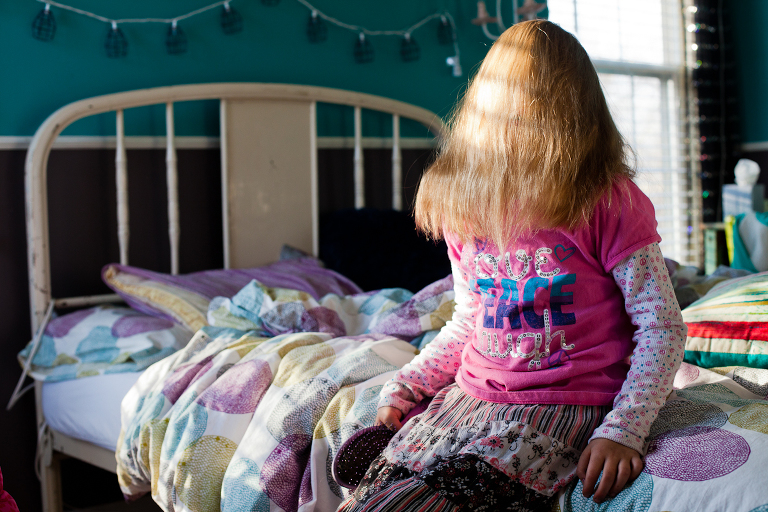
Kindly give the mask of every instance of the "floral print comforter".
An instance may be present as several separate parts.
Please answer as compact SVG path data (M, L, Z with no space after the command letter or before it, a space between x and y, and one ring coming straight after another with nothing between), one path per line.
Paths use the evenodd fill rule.
M329 295L317 301L304 292L267 288L254 280L232 299L215 299L208 310L211 326L200 329L185 348L149 367L122 402L122 430L117 450L118 478L126 499L135 499L149 492L164 511L334 511L345 495L330 475L331 463L340 445L361 427L373 424L379 392L385 382L417 353L417 345L426 341L450 318L453 307L453 284L450 276L414 295L399 288L346 297Z

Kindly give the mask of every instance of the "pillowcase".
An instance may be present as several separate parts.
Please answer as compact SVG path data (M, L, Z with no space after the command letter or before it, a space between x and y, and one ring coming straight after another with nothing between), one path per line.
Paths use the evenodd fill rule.
M768 271L726 281L718 284L700 299L682 311L684 320L688 327L688 336L685 349L685 361L705 368L729 366L739 366L768 369L768 297Z
M334 271L323 268L316 258L306 257L280 261L259 268L212 270L180 275L164 274L134 267L115 264L106 265L102 271L103 281L133 308L143 313L173 321L193 332L208 324L206 318L209 303L215 297L221 296L229 299L254 279L268 287L293 289L306 292L316 299L330 293L345 296L362 292L360 288L350 280Z
M192 332L168 320L140 313L129 308L104 305L74 312L52 319L48 324L32 361L30 375L37 380L58 381L112 373L139 371L185 346L192 336ZM31 341L18 355L22 366L31 352L32 345Z

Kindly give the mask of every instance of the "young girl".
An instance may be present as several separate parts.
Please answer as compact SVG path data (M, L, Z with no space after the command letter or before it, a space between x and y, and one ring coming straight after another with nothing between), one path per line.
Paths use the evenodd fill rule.
M576 476L583 481L583 494L599 503L621 491L643 468L642 456L650 426L672 389L674 375L681 361L686 331L658 244L654 210L649 200L631 180L635 173L627 162L630 151L613 123L596 73L584 49L572 35L546 20L515 24L495 42L469 88L437 159L422 179L416 201L416 224L430 236L446 238L453 269L456 303L454 316L437 337L382 389L377 421L399 431L375 461L351 498L339 508L346 511L550 510L557 493ZM435 396L426 411L401 426L400 419L425 397Z

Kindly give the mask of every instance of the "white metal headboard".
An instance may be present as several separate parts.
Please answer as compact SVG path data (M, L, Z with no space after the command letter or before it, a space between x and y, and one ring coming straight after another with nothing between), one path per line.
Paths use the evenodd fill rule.
M316 104L320 102L354 107L354 152L355 208L365 207L364 192L361 112L363 108L388 113L393 116L393 146L392 151L393 209L402 208L400 117L413 119L426 126L438 137L444 132L444 126L440 118L428 110L398 101L372 95L335 89L298 85L247 83L216 83L164 87L111 94L78 101L65 106L53 113L39 128L31 141L26 160L25 175L29 282L32 330L37 330L52 299L51 288L47 196L47 162L54 141L65 128L78 119L115 110L117 119L116 172L120 263L128 264L129 222L127 187L127 165L123 109L159 104L166 104L166 156L169 236L171 248L171 269L174 274L178 272L179 250L179 220L176 154L173 110L174 102L217 99L221 102L221 142L224 250L225 267L230 265L230 227L229 182L233 168L227 137L234 138L227 124L237 111L232 106L252 99L268 106L270 102L306 105L309 122L307 138L310 147L308 188L311 192L311 250L317 255L318 245L317 151ZM55 306L87 305L116 300L114 294L92 297L79 297L55 300Z

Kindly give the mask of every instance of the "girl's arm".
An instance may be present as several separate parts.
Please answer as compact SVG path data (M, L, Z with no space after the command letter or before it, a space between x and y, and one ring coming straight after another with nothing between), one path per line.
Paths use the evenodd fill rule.
M475 314L480 295L470 292L466 275L461 271L458 261L451 259L455 296L455 307L451 322L447 322L438 335L408 364L401 369L383 388L378 407L393 407L402 412L403 416L425 397L436 395L439 390L453 382L460 365L462 349L469 340L475 326Z
M614 402L614 408L595 431L579 460L577 475L583 482L583 496L590 497L594 492L594 501L599 504L608 496L614 497L624 488L625 484L638 476L644 466L641 458L650 427L672 389L674 376L682 361L687 331L658 244L653 243L637 251L616 265L612 273L625 298L625 308L636 328L633 339L636 344L631 360L628 376ZM599 485L597 481L602 473Z
M628 376L613 404L614 408L595 431L591 439L600 438L608 439L633 449L642 454L651 426L672 390L674 377L682 361L687 332L663 257L657 243L653 243L637 251L617 264L612 273L625 298L625 308L636 328L633 339L636 344L631 358Z

